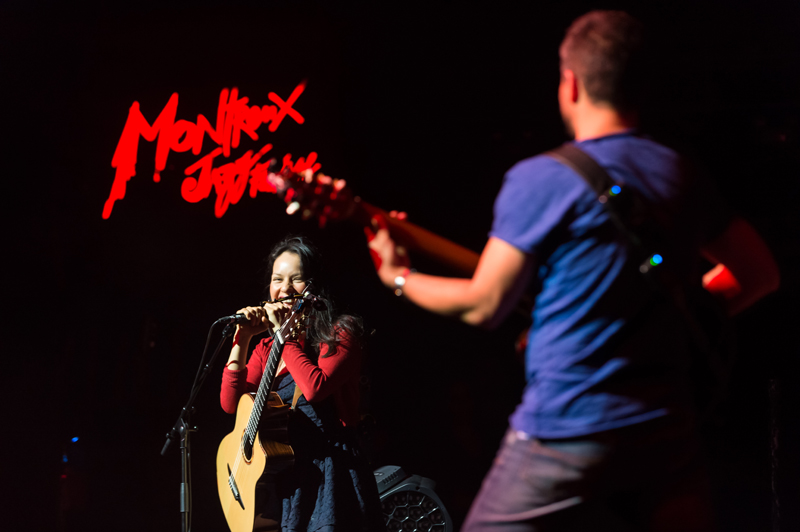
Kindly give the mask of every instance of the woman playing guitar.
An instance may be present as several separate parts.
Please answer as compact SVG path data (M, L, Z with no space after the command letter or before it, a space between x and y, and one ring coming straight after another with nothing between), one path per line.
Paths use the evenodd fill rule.
M358 421L359 383L362 354L359 340L363 330L360 318L348 315L334 316L331 305L314 305L304 332L298 338L286 340L273 388L287 405L296 397L295 389L302 393L288 422L289 442L294 452L294 466L274 475L269 482L258 482L255 498L255 530L371 531L384 529L376 483L365 459L359 455L355 430ZM232 350L222 376L221 405L226 412L235 413L240 396L257 390L267 363L273 338L262 339L255 348L249 362L245 363L251 339L256 335L277 330L291 311L293 298L305 290L312 277L320 279L319 253L304 237L288 237L274 246L268 257L268 288L270 299L261 306L246 307L237 311L251 321L238 325ZM315 282L314 289L319 294L319 285Z

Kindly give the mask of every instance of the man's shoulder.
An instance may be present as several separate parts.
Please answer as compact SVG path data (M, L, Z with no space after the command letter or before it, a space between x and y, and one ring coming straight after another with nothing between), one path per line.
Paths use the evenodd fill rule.
M553 158L547 155L547 151L543 153L521 160L514 164L507 172L507 176L518 178L534 178L540 175L557 174L564 173L565 167Z
M626 134L586 140L576 143L579 148L594 158L602 166L618 166L647 169L664 169L683 164L683 157L673 149L646 136L631 134Z
M575 187L580 181L572 170L545 153L524 159L519 161L507 171L504 180L504 187L511 189L524 189L539 194L545 194L549 191L554 192Z
M678 163L682 161L681 155L674 150L646 136L630 133L583 140L573 143L604 166L609 165L625 164L658 166L671 163ZM506 172L506 180L520 180L524 181L539 180L553 183L573 184L575 175L573 171L552 157L546 152L521 160Z

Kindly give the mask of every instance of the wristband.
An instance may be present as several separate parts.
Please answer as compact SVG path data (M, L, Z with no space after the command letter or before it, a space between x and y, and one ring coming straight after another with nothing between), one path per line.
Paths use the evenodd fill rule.
M394 280L394 287L395 285L394 294L400 298L403 294L403 287L405 286L406 280L409 274L417 271L413 269L406 268L401 275L398 275Z

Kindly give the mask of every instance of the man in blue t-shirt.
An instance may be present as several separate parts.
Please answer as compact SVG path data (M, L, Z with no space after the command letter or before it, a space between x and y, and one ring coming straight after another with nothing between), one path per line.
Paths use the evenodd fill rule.
M378 223L369 248L380 257L378 273L384 284L425 309L490 328L505 318L533 279L540 288L536 295L526 353L526 388L496 459L470 511L464 531L599 530L713 530L713 523L695 438L689 352L691 339L683 316L667 298L657 296L639 271L640 259L587 182L573 170L548 155L523 160L508 171L496 201L491 234L472 279L439 278L410 270L406 253L398 252L385 225ZM637 81L641 36L641 24L623 12L593 11L574 21L560 47L561 77L558 92L560 112L576 146L602 166L613 180L638 193L660 230L672 272L687 282L695 281L723 300L732 315L778 288L779 273L768 248L748 223L728 213L712 187L701 177L687 173L685 161L673 151L637 133ZM701 256L717 266L703 275Z

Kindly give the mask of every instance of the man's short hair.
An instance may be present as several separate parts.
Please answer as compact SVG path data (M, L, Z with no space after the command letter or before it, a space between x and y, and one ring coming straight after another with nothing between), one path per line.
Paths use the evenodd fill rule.
M643 43L643 30L640 22L623 11L606 11L596 10L577 18L568 29L559 50L561 69L568 69L573 71L583 84L590 99L596 103L604 102L621 111L629 111L638 107L643 75L642 47Z

